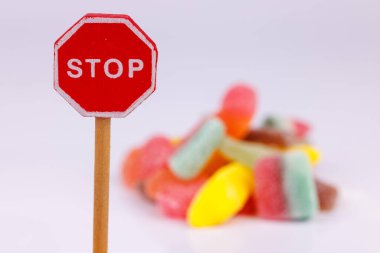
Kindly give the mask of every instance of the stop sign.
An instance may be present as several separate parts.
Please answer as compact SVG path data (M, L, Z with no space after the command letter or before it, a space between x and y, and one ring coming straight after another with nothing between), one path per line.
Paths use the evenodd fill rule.
M54 88L61 95L83 116L105 117L125 117L151 94L155 91L157 56L157 50L155 44L133 20L128 15L92 14L87 14L77 22L55 42L54 71Z

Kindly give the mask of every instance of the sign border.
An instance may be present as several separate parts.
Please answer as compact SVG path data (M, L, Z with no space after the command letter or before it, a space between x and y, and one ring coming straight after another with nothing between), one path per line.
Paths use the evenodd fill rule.
M125 117L129 114L136 108L155 91L156 87L157 50L154 43L129 16L125 15L109 14L86 14L57 40L54 45L54 89L77 111L84 117L122 118ZM152 66L151 85L149 89L142 95L125 111L107 112L87 111L59 86L58 63L58 49L69 40L73 34L85 24L90 24L92 23L97 23L124 24L141 40L151 49L152 55Z

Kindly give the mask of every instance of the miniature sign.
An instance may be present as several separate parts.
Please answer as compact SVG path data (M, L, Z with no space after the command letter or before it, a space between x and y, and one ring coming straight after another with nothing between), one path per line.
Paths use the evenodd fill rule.
M155 90L157 55L157 50L154 43L128 15L87 14L76 23L55 42L54 73L54 87L82 116L108 117L125 117Z

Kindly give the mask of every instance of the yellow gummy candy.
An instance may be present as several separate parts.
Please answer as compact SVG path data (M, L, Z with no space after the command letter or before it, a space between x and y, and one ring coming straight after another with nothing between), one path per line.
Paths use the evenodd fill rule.
M300 144L291 147L287 150L292 151L296 150L304 152L307 155L312 166L314 166L318 164L320 160L321 155L320 151L319 151L312 146L310 145L304 144Z
M203 186L198 192L192 201L187 213L187 221L191 227L205 227L220 224L228 220L241 210L246 202L253 190L253 174L252 169L238 163L234 162L220 168Z

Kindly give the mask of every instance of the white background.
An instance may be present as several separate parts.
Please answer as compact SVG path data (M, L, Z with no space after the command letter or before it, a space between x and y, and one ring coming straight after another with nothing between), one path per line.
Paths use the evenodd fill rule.
M341 252L378 252L380 247L375 237L379 224L380 168L379 163L380 81L380 2L376 0L314 0L186 1L163 0L137 1L95 0L35 1L0 1L0 252L91 252L94 122L93 118L83 118L53 90L53 44L58 37L86 12L128 13L149 35L156 43L159 50L157 92L126 118L112 120L110 230L110 252L239 252ZM306 119L313 124L313 140L323 152L324 157L317 174L347 190L336 213L321 216L311 223L293 224L240 219L213 230L190 230L182 222L163 219L154 208L135 195L127 192L120 184L119 168L123 155L129 148L155 133L180 136L193 126L201 116L218 108L219 99L226 87L238 79L254 84L260 94L259 115L253 124L258 124L264 115L272 112Z

